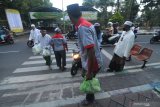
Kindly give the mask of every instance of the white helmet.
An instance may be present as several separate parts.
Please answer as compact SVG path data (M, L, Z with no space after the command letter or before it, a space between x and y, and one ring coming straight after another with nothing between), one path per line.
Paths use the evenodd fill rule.
M107 22L109 23L107 24L112 26L114 24L111 22Z
M100 26L100 23L95 23L94 26Z
M31 27L35 27L35 25L33 24L31 24Z
M61 32L61 29L57 27L56 29L55 27L55 32Z

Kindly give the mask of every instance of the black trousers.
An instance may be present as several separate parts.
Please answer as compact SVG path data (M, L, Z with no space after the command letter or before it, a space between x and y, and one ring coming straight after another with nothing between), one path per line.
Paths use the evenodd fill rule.
M86 99L88 102L92 102L96 99L95 98L94 94L86 94Z
M118 71L122 71L124 68L125 63L125 59L122 58L115 54L114 54L112 59L109 65L109 68L112 70Z
M58 67L62 67L66 66L66 51L64 50L60 51L54 51L57 65Z
M46 64L46 65L50 66L52 62L51 60L51 56L43 56L44 60L45 58Z

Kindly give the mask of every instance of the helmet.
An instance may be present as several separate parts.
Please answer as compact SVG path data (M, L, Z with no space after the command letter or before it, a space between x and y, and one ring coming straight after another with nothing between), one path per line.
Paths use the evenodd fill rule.
M31 27L35 27L35 25L33 24L31 24Z
M100 24L99 23L95 23L94 26L100 26Z
M107 24L112 26L114 24L111 22L107 22L109 23Z
M60 33L61 32L60 28L55 28L55 30L53 31Z

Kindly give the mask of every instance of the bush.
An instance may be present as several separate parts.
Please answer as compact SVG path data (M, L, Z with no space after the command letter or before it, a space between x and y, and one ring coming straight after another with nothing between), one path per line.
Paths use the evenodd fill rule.
M114 23L117 22L121 24L123 23L124 19L124 17L119 13L121 12L117 12L114 14L113 15L109 20L109 21Z

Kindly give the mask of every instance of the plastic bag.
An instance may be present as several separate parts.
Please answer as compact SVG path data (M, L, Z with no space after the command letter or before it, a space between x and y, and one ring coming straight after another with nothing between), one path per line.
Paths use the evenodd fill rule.
M43 49L42 55L45 56L50 56L51 55L51 51L50 48L47 47Z
M85 80L81 83L80 87L80 91L84 92L85 93L95 93L101 91L100 83L98 79L96 78L91 79L93 80L89 80L83 79Z
M32 51L34 55L40 54L42 50L41 45L40 44L36 44L32 47Z

